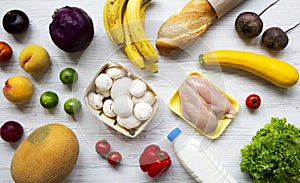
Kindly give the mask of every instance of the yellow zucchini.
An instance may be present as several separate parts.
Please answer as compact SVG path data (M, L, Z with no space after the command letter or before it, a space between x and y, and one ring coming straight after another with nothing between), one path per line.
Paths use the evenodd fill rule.
M287 62L270 57L250 52L230 50L217 50L215 51L209 52L199 55L199 60L201 64L210 65L216 65L227 66L242 69L246 71L250 72L258 76L267 80L277 86L284 88L288 88L294 85L298 82L299 78L299 74L296 68Z

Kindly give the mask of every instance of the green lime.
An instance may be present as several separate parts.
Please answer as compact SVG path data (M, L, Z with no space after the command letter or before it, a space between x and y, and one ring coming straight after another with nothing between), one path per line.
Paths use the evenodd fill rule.
M76 80L78 76L77 71L72 68L67 68L63 69L60 73L60 76L59 76L62 83L66 84L67 85L72 85Z
M72 115L80 111L81 107L81 103L78 99L74 98L69 98L69 99L65 101L64 105L64 109L66 113Z
M40 97L40 104L45 108L51 108L55 107L58 103L59 99L57 94L55 92L49 91L47 91L43 93Z

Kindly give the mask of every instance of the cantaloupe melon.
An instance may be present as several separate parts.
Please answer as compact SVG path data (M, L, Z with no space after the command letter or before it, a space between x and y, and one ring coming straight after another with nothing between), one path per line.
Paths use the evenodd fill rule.
M70 173L74 167L78 158L79 152L79 145L78 140L76 136L71 129L61 124L54 123L50 123L42 126L34 130L20 145L16 151L11 162L11 173L13 180L17 183L39 183L55 183L63 181Z

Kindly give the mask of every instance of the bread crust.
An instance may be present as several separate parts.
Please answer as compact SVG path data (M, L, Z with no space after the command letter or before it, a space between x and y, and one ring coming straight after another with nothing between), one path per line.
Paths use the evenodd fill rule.
M207 0L190 0L184 7L177 12L172 15L163 23L158 32L156 43L156 47L160 53L160 54L165 55L169 55L177 51L185 48L192 43L195 39L201 35L207 30L217 17L216 13L214 9Z

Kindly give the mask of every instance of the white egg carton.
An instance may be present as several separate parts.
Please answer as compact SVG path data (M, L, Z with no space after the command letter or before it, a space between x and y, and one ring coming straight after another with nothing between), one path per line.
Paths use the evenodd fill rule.
M101 67L89 84L84 95L84 101L89 110L97 119L124 135L133 138L140 134L151 121L158 107L158 101L156 92L151 87L148 83L135 73L118 62L108 62ZM128 79L132 80L130 88L125 84ZM126 98L129 102L122 102L122 98ZM106 77L110 76L112 82ZM138 83L144 87L141 87L135 83ZM123 94L125 93L127 88L129 93ZM122 90L123 84L126 89ZM136 85L138 89L134 90ZM145 94L139 90L145 91ZM129 112L133 113L128 116ZM149 112L145 114L146 110Z

